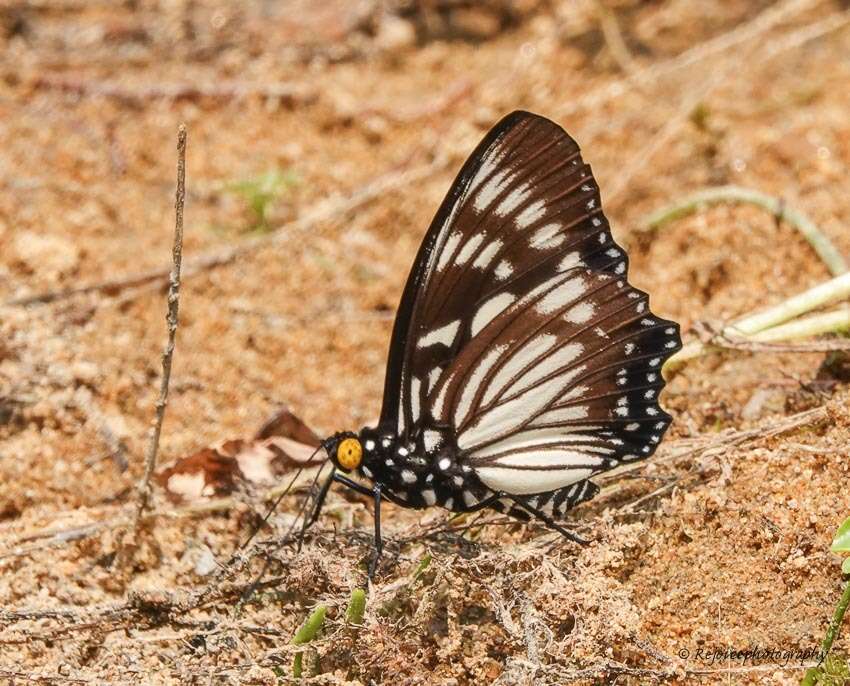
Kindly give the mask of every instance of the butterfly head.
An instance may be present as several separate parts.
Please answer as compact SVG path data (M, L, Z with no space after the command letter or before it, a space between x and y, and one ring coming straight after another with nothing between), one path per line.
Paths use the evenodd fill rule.
M335 466L340 469L347 472L355 470L360 466L363 458L363 448L361 443L356 434L349 432L342 432L335 435L324 442L324 446L327 452Z

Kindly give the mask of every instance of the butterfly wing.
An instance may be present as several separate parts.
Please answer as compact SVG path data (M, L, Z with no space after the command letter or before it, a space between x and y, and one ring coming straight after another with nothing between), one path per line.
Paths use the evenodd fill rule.
M391 342L381 425L401 434L436 425L452 432L462 460L490 487L512 493L533 493L560 487L629 459L649 456L670 420L656 402L661 387L660 364L680 346L677 326L649 314L646 294L627 285L628 259L614 240L602 211L598 187L574 140L552 121L526 112L515 112L496 124L465 163L427 232L404 291ZM437 451L437 440L438 433L425 431L428 451Z
M462 168L437 213L423 241L404 290L393 331L380 424L395 429L413 425L438 372L478 330L484 318L510 295L521 296L530 269L538 275L556 273L567 257L596 270L625 273L628 265L624 252L614 243L601 209L598 188L573 139L557 125L542 117L518 110L504 118L484 138ZM478 319L468 319L469 312L480 312Z

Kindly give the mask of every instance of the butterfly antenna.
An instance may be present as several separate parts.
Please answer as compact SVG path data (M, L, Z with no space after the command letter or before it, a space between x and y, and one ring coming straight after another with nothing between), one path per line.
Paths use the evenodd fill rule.
M272 555L278 551L291 536L295 526L300 518L306 503L310 501L309 496L303 502L293 523L289 528L284 536L282 536L267 556L258 574L243 592L240 598L240 605L248 601L260 584L270 564ZM239 551L244 548L275 510L281 501L291 490L294 484L305 468L299 468L284 490L276 499L250 537L240 546ZM318 478L325 466L323 462L310 486L312 492ZM319 445L307 460L308 464L323 446Z
M297 551L300 552L303 544L303 539L307 529L312 522L310 521L312 513L315 508L313 504L318 502L326 491L325 485L317 493L316 486L324 470L324 463L317 472L309 487L308 494L303 500L294 520L288 530L285 538L289 540L300 520L302 522L300 530L297 537L298 541L297 547ZM333 478L333 470L332 468L331 479Z
M298 469L284 490L277 496L260 521L245 541L239 547L236 551L242 551L253 539L262 527L266 525L270 517L276 510L283 498L288 495L296 481L302 474L304 467ZM310 456L307 460L308 464L321 448L320 445Z

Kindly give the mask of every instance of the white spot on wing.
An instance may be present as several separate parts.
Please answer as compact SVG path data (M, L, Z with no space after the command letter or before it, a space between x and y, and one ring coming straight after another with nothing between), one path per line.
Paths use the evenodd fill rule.
M531 193L531 188L525 184L513 189L512 189L496 208L495 213L500 216L504 216L509 214L515 210L526 200Z
M503 259L499 263L496 268L494 274L498 280L504 280L511 276L513 272L513 267L509 261Z
M585 263L582 261L578 252L571 252L564 257L560 262L558 266L558 271L561 272L577 267L584 266Z
M586 291L586 282L580 277L576 277L568 280L544 296L537 304L535 308L540 314L550 314L561 308L567 304L576 300Z
M550 223L540 228L534 233L529 241L530 247L539 250L546 250L554 248L558 246L566 240L566 235L561 230L561 225L556 223ZM577 253L570 253L574 255Z
M594 303L587 301L578 304L569 309L564 316L566 321L577 324L581 324L590 320L593 316L595 312L595 308ZM605 335L603 330L602 334Z
M470 491L466 490L463 493L463 500L467 507L471 507L479 502L478 498Z
M473 263L473 267L482 270L487 267L503 245L502 241L498 239L494 239L484 247L476 258Z
M401 477L403 482L409 484L415 483L417 480L415 473L411 470L406 469L401 471Z
M538 200L530 205L519 213L516 218L515 221L516 226L521 229L525 228L532 224L544 216L546 210L546 206L544 200Z
M456 320L430 332L418 340L417 348L423 348L440 343L450 346L454 340L455 336L460 325L460 320Z
M442 443L442 436L438 431L426 430L423 437L425 450L430 453Z
M433 506L436 502L436 495L433 489L428 489L423 491L422 492L422 496L424 500L428 506Z

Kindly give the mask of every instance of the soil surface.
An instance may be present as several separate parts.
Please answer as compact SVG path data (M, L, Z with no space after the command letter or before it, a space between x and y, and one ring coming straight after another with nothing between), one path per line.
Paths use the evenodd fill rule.
M217 505L173 502L158 485L140 529L131 528L162 373L167 279L145 276L169 268L173 230L177 127L188 127L186 218L179 329L159 458L161 465L223 439L248 437L282 404L322 435L363 425L378 415L392 316L419 241L458 168L486 130L506 112L525 108L560 122L579 142L593 167L616 238L631 250L630 281L650 293L654 312L680 322L686 337L774 304L832 276L796 229L758 207L723 204L644 232L646 215L705 187L735 184L763 191L806 215L850 257L850 14L840 0L670 2L491 0L270 2L56 0L0 5L0 518L0 680L4 683L288 683L298 649L310 682L341 684L797 683L821 640L842 588L839 558L828 551L832 533L849 512L850 374L842 354L724 351L690 362L673 376L661 400L676 419L656 457L568 516L589 545L580 549L540 527L511 524L496 514L447 522L445 511L382 510L387 549L358 628L344 621L351 590L363 586L371 544L371 504L336 488L300 553L286 536L304 498L303 487L284 498L236 563L224 568L270 505L263 488L247 486ZM324 630L309 646L293 647L291 637L318 603L328 607ZM753 649L776 652L754 658L728 653ZM834 649L850 649L847 630Z

